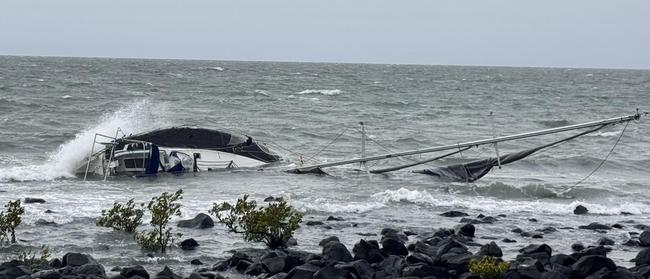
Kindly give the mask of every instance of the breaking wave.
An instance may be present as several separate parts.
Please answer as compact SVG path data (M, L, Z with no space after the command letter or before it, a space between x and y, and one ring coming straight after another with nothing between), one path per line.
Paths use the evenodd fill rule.
M47 181L63 178L72 178L76 169L82 164L87 155L92 144L95 133L99 133L107 135L114 135L118 127L126 134L138 133L142 131L161 127L157 124L164 123L163 118L165 109L158 105L153 108L148 100L141 100L132 103L110 114L105 115L94 125L76 134L74 138L62 144L42 163L13 166L0 169L0 182ZM93 152L99 151L102 147L96 144Z
M330 90L324 89L320 89L316 90L312 89L307 89L309 90L304 90L297 93L297 94L301 95L308 94L312 94L331 95L338 95L342 93L343 93L343 91L339 89L334 89Z

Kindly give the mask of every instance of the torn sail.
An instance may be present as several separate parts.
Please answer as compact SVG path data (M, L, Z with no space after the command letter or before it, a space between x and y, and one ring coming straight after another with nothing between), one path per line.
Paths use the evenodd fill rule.
M498 166L499 162L495 156L490 158L461 164L439 167L435 167L427 169L412 171L415 173L421 173L436 176L446 180L465 182L473 182L485 176L493 167ZM499 157L501 165L508 164L525 158L542 149L550 147L602 129L606 125L603 125L596 128L541 146L523 151L507 154Z

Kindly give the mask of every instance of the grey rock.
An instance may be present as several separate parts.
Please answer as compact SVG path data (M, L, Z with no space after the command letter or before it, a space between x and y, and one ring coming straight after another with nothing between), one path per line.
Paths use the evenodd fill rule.
M458 234L463 235L469 237L474 237L475 233L475 226L472 224L462 224L464 225L460 225L457 230L458 232Z
M401 242L393 238L384 238L381 243L382 247L382 251L383 251L387 254L392 255L396 255L403 256L408 255L408 251L405 245Z
M581 258L575 263L572 265L572 269L578 277L583 278L588 276L602 268L606 268L611 271L616 269L616 266L612 260L603 256L595 255L591 255L589 256L585 256Z
M200 246L193 238L189 238L180 242L179 245L182 250L193 250L197 247Z
M599 239L597 243L599 244L597 245L610 245L610 246L615 244L614 240L611 239L606 237L603 237Z
M611 226L606 225L595 222L594 222L584 226L579 226L580 229L597 230L610 230L611 228Z
M338 242L329 242L323 247L322 254L325 259L332 260L336 261L349 262L353 260L352 256L346 246Z
M482 256L486 256L497 257L499 258L503 256L502 250L500 248L494 241L491 241L491 242L487 244L482 246L477 254Z
M86 254L76 253L66 253L62 258L62 266L80 266L91 263L97 264L97 261L91 256Z
M178 228L179 227L188 228L194 228L203 229L210 228L214 227L214 222L210 216L206 214L202 213L200 213L192 219L186 220L182 220L177 223Z
M338 237L336 236L330 236L323 239L319 242L319 246L323 247L324 246L331 241L333 241L340 242Z
M136 266L123 267L121 271L120 270L120 275L121 275L127 278L130 278L134 276L138 276L142 278L149 279L150 277L149 273L143 267L139 265L134 265Z
M577 215L581 215L586 214L588 213L588 209L582 205L577 205L573 212L573 213Z
M27 197L24 199L24 203L28 204L33 203L46 203L46 201L44 199L40 198L33 198Z
M440 216L447 217L462 217L469 216L469 214L459 211L448 211L441 214L440 215Z

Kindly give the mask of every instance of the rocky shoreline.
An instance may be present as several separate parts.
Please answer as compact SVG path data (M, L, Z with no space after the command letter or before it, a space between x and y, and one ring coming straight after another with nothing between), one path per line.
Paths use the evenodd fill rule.
M114 267L108 271L90 255L78 253L67 253L61 258L50 259L48 263L32 264L15 260L0 264L0 278L46 278L50 279L65 278L101 278L130 279L170 278L213 279L225 278L236 274L259 278L288 279L304 279L351 278L366 279L399 278L483 278L469 271L469 264L472 259L480 260L485 257L508 262L509 267L501 278L650 278L650 248L642 248L633 260L634 266L630 268L619 266L606 255L612 250L613 241L605 237L601 238L596 246L585 246L579 242L571 245L572 254L554 253L553 248L542 242L543 234L555 232L556 228L550 227L530 232L513 228L513 233L539 240L539 244L531 244L521 248L513 259L503 259L503 253L498 244L499 238L487 236L479 237L475 236L476 226L481 224L497 222L501 215L496 217L480 215L472 218L468 214L458 211L447 211L440 216L459 219L459 224L453 228L441 228L433 231L417 233L390 228L382 229L379 240L360 239L349 249L334 235L320 240L321 253L301 251L295 248L270 250L266 249L248 249L233 251L231 256L208 267L197 268L192 273L181 276L165 265L158 274L139 266ZM638 224L631 226L644 232L629 232L633 237L622 245L631 246L650 247L650 227ZM202 228L215 226L206 214L200 214L193 219L179 222L179 227ZM592 222L577 229L601 231L625 228L622 224L607 225ZM177 245L184 250L198 249L199 245L194 239L186 239ZM585 214L587 209L577 208L576 214ZM499 240L505 244L514 241L503 237Z

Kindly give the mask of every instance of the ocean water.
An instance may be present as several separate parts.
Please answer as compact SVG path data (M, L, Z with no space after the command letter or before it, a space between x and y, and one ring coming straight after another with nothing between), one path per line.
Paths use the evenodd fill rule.
M182 216L173 220L189 218L210 208L214 202L232 201L246 193L259 200L271 195L284 197L305 215L305 220L324 220L331 215L345 218L343 222L325 222L332 227L304 226L297 231L298 250L319 251L318 240L336 234L349 248L361 238L375 239L382 228L391 227L419 232L458 225L458 218L445 218L438 215L446 210L460 210L475 215L507 215L494 224L477 224L477 243L490 242L480 236L516 239L517 243L498 242L508 259L514 256L519 248L531 243L546 242L559 252L569 252L572 242L594 245L604 235L617 241L610 256L625 267L639 249L620 245L635 231L633 224L650 224L650 118L630 123L622 137L622 124L561 145L492 172L475 183L451 183L405 170L383 175L368 175L356 165L327 169L329 176L287 174L278 170L213 172L151 178L112 178L105 182L95 180L84 182L72 173L90 150L94 133L113 134L118 127L128 134L177 125L207 127L250 135L283 156L286 165L295 164L301 156L324 162L353 158L360 155L360 121L365 122L369 140L366 148L369 155L448 144L632 114L638 108L648 111L650 102L650 71L622 70L297 63L21 57L0 57L0 202L37 196L48 201L43 204L28 204L18 235L21 244L0 248L0 260L12 258L19 249L48 245L55 257L69 251L88 252L107 266L141 264L156 271L166 264L187 275L194 267L188 262L196 258L210 265L235 248L262 246L228 233L220 224L209 230L173 229L198 241L201 246L195 251L172 250L166 255L147 256L128 235L93 225L96 218L114 202L134 198L142 203L165 191L184 190ZM549 226L575 228L592 222L621 223L626 227L602 233L577 229L560 229L539 239L524 238L509 231L515 227L531 231ZM516 151L562 138L561 134L499 144L500 152ZM494 147L482 146L430 165L441 165L495 155ZM620 142L602 168L582 183L574 185L598 166L620 136ZM408 159L393 159L369 164L370 169L403 164ZM571 212L576 205L583 204L594 214L578 217ZM53 225L37 225L39 219L57 223Z

